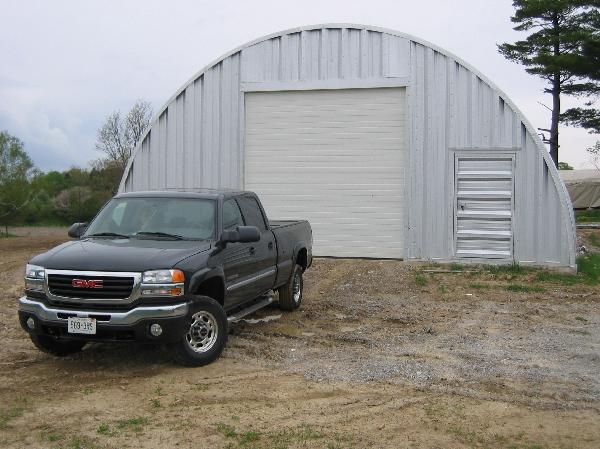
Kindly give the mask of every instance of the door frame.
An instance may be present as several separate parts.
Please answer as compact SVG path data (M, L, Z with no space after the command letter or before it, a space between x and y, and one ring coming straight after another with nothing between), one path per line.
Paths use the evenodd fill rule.
M516 200L515 196L516 172L516 166L517 154L521 148L516 147L506 148L497 147L495 148L449 148L449 154L447 170L451 184L451 188L448 193L447 200L452 210L453 221L451 230L452 234L452 252L451 256L453 260L462 260L474 262L488 262L499 261L503 262L510 261L515 262L515 207ZM481 257L465 258L457 255L457 178L458 174L457 169L457 160L461 157L473 157L486 159L505 158L510 158L512 162L511 203L511 242L510 244L511 256L507 258L485 258Z

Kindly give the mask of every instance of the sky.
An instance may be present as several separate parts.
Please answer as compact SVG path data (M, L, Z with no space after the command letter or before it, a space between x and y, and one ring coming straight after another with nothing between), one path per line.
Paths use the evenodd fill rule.
M527 74L522 67L503 58L497 51L497 44L518 39L521 35L511 29L512 1L508 0L340 0L253 1L116 0L0 0L0 128L21 139L37 167L45 171L66 169L72 166L86 167L90 160L103 156L94 147L97 131L109 114L118 110L125 114L138 98L149 101L157 113L175 91L203 67L225 53L253 39L285 29L320 23L354 23L389 28L410 34L442 47L474 66L506 93L536 128L549 128L550 112L542 104L550 105L551 97L543 93L544 82ZM560 127L560 159L578 168L591 167L586 151L598 138L581 129ZM564 108L577 103L563 97Z

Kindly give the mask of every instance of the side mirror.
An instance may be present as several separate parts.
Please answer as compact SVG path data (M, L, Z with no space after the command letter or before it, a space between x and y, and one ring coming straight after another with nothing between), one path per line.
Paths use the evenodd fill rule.
M80 238L82 234L83 235L86 230L88 226L88 222L82 222L78 223L75 223L69 227L68 232L68 236L72 238Z
M224 231L221 236L219 243L221 247L225 247L227 243L232 243L239 242L241 243L256 242L260 240L260 232L257 227L253 226L238 226L235 231Z

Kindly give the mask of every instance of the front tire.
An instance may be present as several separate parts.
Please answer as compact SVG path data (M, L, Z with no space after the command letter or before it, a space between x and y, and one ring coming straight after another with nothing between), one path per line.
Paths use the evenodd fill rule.
M225 347L228 337L228 326L227 317L221 305L212 298L201 296L194 302L186 331L180 340L172 345L173 355L176 362L185 366L197 367L211 363L219 357Z
M81 351L86 342L74 340L61 340L48 336L44 335L30 334L30 337L33 343L40 351L60 357L76 353Z
M303 270L301 266L296 264L288 283L278 290L279 296L279 306L282 310L289 311L295 310L299 308L301 304L303 292Z

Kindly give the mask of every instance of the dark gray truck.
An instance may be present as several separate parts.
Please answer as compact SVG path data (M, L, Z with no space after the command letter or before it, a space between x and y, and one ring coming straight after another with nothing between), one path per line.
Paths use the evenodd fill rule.
M21 325L39 349L57 355L65 355L81 350L87 341L143 341L169 344L175 359L183 365L198 366L212 362L220 355L227 341L228 324L273 302L272 292L277 290L280 309L293 310L301 305L303 286L302 274L312 263L312 232L308 221L269 221L258 198L254 193L217 190L174 190L119 194L107 203L90 224L77 222L69 230L69 235L75 239L32 258L26 268L26 295L19 300L19 317Z

